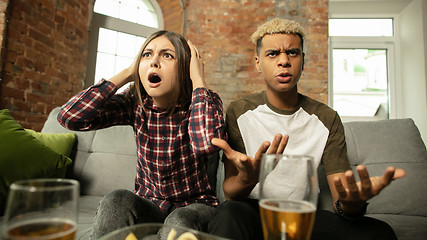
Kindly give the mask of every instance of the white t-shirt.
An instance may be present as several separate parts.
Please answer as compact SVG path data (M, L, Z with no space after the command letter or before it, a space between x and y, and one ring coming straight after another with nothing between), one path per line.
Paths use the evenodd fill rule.
M272 141L276 133L289 134L289 140L284 152L284 154L295 155L308 155L313 157L317 168L322 161L326 174L330 174L345 171L349 169L345 141L344 130L340 119L336 112L324 104L300 94L296 110L292 111L288 111L277 109L268 102L264 92L248 95L247 97L231 102L227 110L226 123L230 146L234 149L241 152L245 152L248 156L253 157L261 145L265 141ZM287 188L295 190L303 183L291 175L281 175L281 182L287 181ZM255 187L249 197L254 198L258 198L258 187Z

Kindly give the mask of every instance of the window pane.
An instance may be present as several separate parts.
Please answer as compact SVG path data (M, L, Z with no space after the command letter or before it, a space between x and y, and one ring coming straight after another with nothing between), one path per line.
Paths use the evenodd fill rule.
M112 17L139 24L155 28L158 28L158 24L157 15L151 2L147 0L125 0L127 1L119 0L96 0L95 2L94 11L100 14L106 15Z
M388 87L387 64L387 51L383 49L333 49L333 108L342 116L374 116L385 110L388 117Z
M118 0L97 0L95 1L94 12L95 12L106 15L111 17L118 18L119 2Z
M329 36L373 36L371 37L380 36L393 36L393 19L329 19Z
M119 12L119 19L122 19L127 21L136 23L137 22L138 14L138 10L136 6L126 5L122 5Z
M124 69L130 66L133 60L133 58L119 57L120 56L116 57L115 72L116 73L118 73Z
M97 57L96 65L95 76L94 82L96 83L97 82L103 78L108 79L114 76L115 56L111 54L107 54L98 52Z
M151 12L147 11L143 12L141 12L138 16L137 24L143 24L150 27L157 28L158 28L158 23L157 16Z
M117 49L117 55L133 58L136 54L139 49L134 47L136 42L136 36L119 32L118 34Z
M96 66L94 82L98 82L102 78L108 79L112 77L130 65L134 59L139 50L146 38L142 37L106 29L100 28L100 31L98 41L98 49Z
M138 5L140 9L152 12L153 13L155 13L155 10L153 6L149 0L136 0L140 3Z
M107 53L114 54L116 53L117 39L117 32L115 31L103 28L100 28L99 30L98 45L98 51L101 52Z
M141 48L143 43L145 42L146 38L144 37L140 37L138 36L136 40L136 44L135 46L136 52L134 53L137 53L140 49Z

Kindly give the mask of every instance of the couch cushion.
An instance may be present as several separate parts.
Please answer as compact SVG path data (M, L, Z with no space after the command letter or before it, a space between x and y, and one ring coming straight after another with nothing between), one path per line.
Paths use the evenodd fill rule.
M66 167L72 163L70 158L53 150L35 138L16 122L10 114L9 110L5 109L0 110L0 214L4 210L6 199L10 184L17 180L36 178L65 177Z
M58 133L71 132L76 134L77 138L77 145L72 154L73 160L73 167L69 176L77 180L81 183L81 194L88 195L102 196L111 191L117 189L124 189L133 190L135 181L137 157L136 154L136 144L133 130L131 126L118 126L92 131L72 131L65 128L58 123L57 118L60 108L54 108L51 112L41 132L50 133L56 132Z
M133 130L130 126L116 126L96 131L91 147L90 152L80 178L83 186L82 191L83 194L99 195L104 195L109 192L116 189L127 189L132 191L134 188L137 158L136 153L136 145Z
M69 157L74 143L75 141L76 135L73 133L42 133L29 129L24 129L29 133L35 138L53 150L59 153Z
M389 224L393 229L398 237L399 240L422 240L426 239L427 233L427 217L417 216L398 215L390 214L369 214L366 216L375 218L383 221Z
M57 116L60 111L59 107L52 109L41 131L43 133L74 133L76 136L76 143L73 148L70 157L74 160L71 168L68 174L68 177L73 178L79 180L85 165L88 157L91 151L92 142L95 135L95 131L72 131L63 127L57 120Z
M422 140L418 129L412 119L393 119L370 122L349 122L344 124L349 160L354 171L357 164L365 164L371 176L377 176L382 175L388 166L392 166L404 169L407 173L405 177L394 181L377 196L369 200L368 214L395 214L427 216L427 210L426 206L427 200L427 155L426 148Z

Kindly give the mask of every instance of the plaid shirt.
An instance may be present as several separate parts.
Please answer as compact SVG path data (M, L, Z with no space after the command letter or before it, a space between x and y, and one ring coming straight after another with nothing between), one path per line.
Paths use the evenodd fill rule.
M202 203L213 206L219 205L212 186L208 183L207 166L207 156L218 150L210 142L213 137L225 138L224 123L222 111L222 102L217 94L204 88L199 88L193 91L191 105L186 109L180 107L170 116L154 105L151 97L146 97L143 102L146 112L140 105L137 100L131 100L122 94L115 94L117 87L109 81L104 80L82 92L71 98L62 108L57 120L67 129L84 131L104 128L115 125L133 125L137 146L137 174L135 180L135 193L156 203L166 213L171 206L180 207L193 203Z

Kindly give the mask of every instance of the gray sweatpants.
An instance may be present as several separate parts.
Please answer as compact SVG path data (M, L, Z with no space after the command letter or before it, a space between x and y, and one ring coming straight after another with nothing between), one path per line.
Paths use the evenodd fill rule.
M141 223L150 223L154 222L163 223L173 226L179 226L206 232L208 222L215 210L214 207L203 204L196 203L183 207L174 209L169 215L162 212L159 207L149 200L136 195L132 192L127 190L116 190L106 194L99 204L91 232L90 239L96 239L104 235L117 229ZM170 232L165 229L164 231Z

